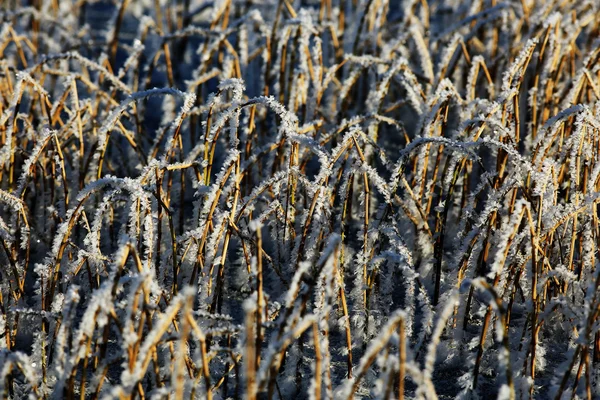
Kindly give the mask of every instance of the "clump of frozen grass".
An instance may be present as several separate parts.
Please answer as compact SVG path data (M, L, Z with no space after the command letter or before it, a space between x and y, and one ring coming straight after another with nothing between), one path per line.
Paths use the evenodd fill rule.
M600 106L598 10L591 2L529 1L515 5L485 1L300 1L263 2L190 0L176 7L169 2L121 1L101 11L87 3L49 2L29 7L13 1L2 7L0 82L0 322L0 391L6 398L113 397L420 398L497 396L501 398L596 398L600 357L597 193L600 189Z

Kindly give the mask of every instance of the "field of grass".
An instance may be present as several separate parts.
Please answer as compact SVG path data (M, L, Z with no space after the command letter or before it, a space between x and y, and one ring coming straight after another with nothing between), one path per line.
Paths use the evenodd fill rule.
M600 2L591 0L7 0L0 4L0 394L9 399L227 399L478 399L600 399Z

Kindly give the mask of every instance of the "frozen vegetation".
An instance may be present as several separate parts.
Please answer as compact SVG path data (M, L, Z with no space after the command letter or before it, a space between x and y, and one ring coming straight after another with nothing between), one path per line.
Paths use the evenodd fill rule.
M596 0L34 0L4 0L0 6L0 389L3 398L84 399L322 399L429 399L444 398L553 399L600 399L600 3Z

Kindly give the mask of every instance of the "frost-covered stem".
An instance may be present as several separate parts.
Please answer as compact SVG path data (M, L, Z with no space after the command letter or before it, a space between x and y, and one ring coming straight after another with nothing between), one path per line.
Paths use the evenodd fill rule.
M230 216L229 221L225 222L227 225L227 230L225 235L219 268L217 275L217 288L215 291L215 297L212 306L212 312L220 312L221 305L223 298L221 291L223 290L224 282L224 274L226 262L232 231L235 229L234 224ZM235 181L234 198L232 204L231 215L235 215L239 198L240 190L240 172L239 157L238 157L235 164ZM244 239L240 237L245 254L246 253ZM262 261L262 250L260 256Z
M298 144L293 142L290 152L288 171L287 188L287 193L284 212L283 244L286 244L288 223L289 207L293 208L292 209L293 213L295 209L294 206L295 202L296 180L295 176L290 170L297 165L297 158L296 154L298 150ZM294 220L293 215L291 219L290 217L290 221L292 224Z
M322 355L320 345L320 338L318 324L316 321L313 324L313 339L315 355L315 365L314 375L315 382L314 386L315 394L314 392L315 399L322 398L321 392L322 370Z
M257 311L255 306L249 307L246 309L245 324L245 337L244 364L246 387L246 393L245 398L249 400L255 400L257 396L257 383L256 379L257 365L257 360L258 354L256 350L256 343L253 339L254 334L258 328L255 327Z
M160 278L161 249L162 241L162 217L163 207L159 204L157 204L157 223L156 227L157 231L156 238L156 244L155 248L156 254L155 261L156 277ZM162 179L163 175L159 173L159 169L155 168L156 194L157 202L162 199L162 195L161 191L162 187Z
M256 290L257 294L256 322L255 353L255 367L257 371L260 363L260 355L262 340L262 321L263 309L265 306L263 298L263 281L262 240L261 228L260 226L256 229L257 247L257 274L256 272L257 288Z
M122 0L120 6L116 21L112 39L109 45L109 52L111 56L110 64L114 72L116 69L116 60L119 38L118 38L120 30L126 10L130 0Z
M339 269L337 259L334 265L334 273L338 282L338 293L342 308L342 312L344 321L346 349L345 350L347 353L346 357L347 361L347 373L346 375L347 379L352 379L353 362L352 357L352 340L350 319L346 297L343 276ZM341 260L340 265L343 265L343 246L341 246L340 255Z
M90 357L90 354L92 339L91 335L86 342L86 347L81 376L80 383L80 400L84 400L86 391L87 373L88 365ZM75 388L71 387L72 393L74 393L74 389ZM71 377L74 378L74 373Z
M570 246L570 251L568 261L568 266L569 270L574 271L575 269L574 261L575 253L578 250L576 244L577 239L578 235L578 217L579 216L575 215L572 222L573 226L571 235ZM578 208L579 204L579 197L575 196L573 200L576 208ZM577 176L579 176L579 172L578 170ZM566 284L565 286L565 292L566 290ZM541 204L540 207L541 210ZM579 155L578 158L579 160Z
M175 81L172 64L170 48L168 42L166 41L165 40L162 46L162 50L164 54L167 73L168 82L170 87L174 87L175 85Z
M586 346L585 351L584 359L585 363L585 384L587 400L592 400L591 371L589 346Z
M203 181L206 186L208 186L210 182L210 170L212 167L212 159L209 160L210 149L212 148L212 143L209 147L209 141L210 133L212 129L212 123L213 115L215 104L213 103L208 110L208 114L206 120L206 125L204 137L204 160L208 160L208 162L204 168L203 175ZM220 91L216 93L220 96ZM216 141L216 136L214 140ZM218 133L214 136L218 135Z
M481 330L480 336L479 343L477 347L477 353L476 360L473 372L473 389L476 390L478 380L480 367L483 354L485 341L491 318L492 314L491 311L491 307L489 305L485 315L483 324Z
M405 321L401 320L399 324L399 358L398 381L398 400L404 400L405 388L405 383L406 361L407 356L406 351L406 344Z
M300 239L298 254L295 264L295 270L297 270L299 264L304 254L305 245L313 215L318 201L321 193L322 188L320 184L313 197L308 213L308 215L304 224L302 235Z
M369 255L368 236L369 225L370 203L370 187L367 172L363 172L364 198L364 213L363 236L363 250L365 254L365 258L363 266L363 282L364 286L363 293L363 303L367 315L366 322L368 325L368 314L369 310L368 301L368 291L371 284L368 279L367 271ZM362 163L365 164L366 160L354 134L351 134L352 141Z
M209 366L209 362L207 354L206 336L195 321L190 308L185 316L193 331L197 337L200 342L200 346L202 366L202 375L204 379L206 388L206 396L207 400L212 400L212 395L213 389L211 386L211 380Z
M440 145L438 150L432 176L432 181L430 187L429 193L427 195L427 205L424 212L428 215L430 214L434 196L435 187L443 152L444 150L444 145Z
M171 249L171 260L173 279L171 292L173 296L177 295L179 288L178 278L179 276L179 265L177 259L177 248L176 232L173 217L173 212L170 208L170 197L171 196L167 195L166 203L159 197L157 197L158 203L158 208L162 207L165 211L167 215L169 229L170 233ZM172 171L170 171L168 184L167 193L171 193L172 177Z
M466 164L467 159L463 158L460 163L454 167L451 184L450 184L444 200L440 200L444 206L442 213L437 212L436 223L436 239L434 247L435 251L435 265L434 270L435 276L434 293L432 305L435 306L439 303L441 284L442 262L444 245L445 233L448 215L451 206L451 202L457 182ZM457 284L459 287L461 284L461 273L459 268L459 278Z
M77 122L77 128L79 143L79 153L80 165L79 176L80 180L79 185L79 190L83 189L85 182L84 162L85 152L85 143L83 133L83 125L81 117L81 113L78 94L76 81L73 78L71 85L71 95L73 99L73 103L75 110Z
M64 201L64 205L66 211L68 209L69 195L68 187L68 183L67 179L63 153L59 142L56 134L53 135L54 139L55 149L57 154L60 165L60 170L63 189ZM59 181L59 179L56 180Z
M531 238L531 261L532 271L531 294L532 298L531 329L531 338L529 360L529 375L531 379L531 383L529 391L529 397L533 399L536 360L536 353L538 338L538 333L540 326L538 326L538 315L539 311L538 292L537 286L539 269L538 264L538 259L537 255L538 251L537 234L529 206L526 209L530 230Z
M183 398L185 387L185 361L187 357L188 338L190 334L191 328L190 320L189 316L192 310L193 296L187 296L183 301L181 313L185 316L180 324L174 371L173 370L175 391L175 398ZM210 386L207 386L206 391L210 393Z

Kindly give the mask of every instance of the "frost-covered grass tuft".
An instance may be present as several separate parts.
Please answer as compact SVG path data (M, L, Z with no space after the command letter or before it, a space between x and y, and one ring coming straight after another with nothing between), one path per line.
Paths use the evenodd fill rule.
M271 399L600 398L600 3L595 1L543 0L502 1L498 0L101 0L6 1L0 3L0 393L4 398Z

